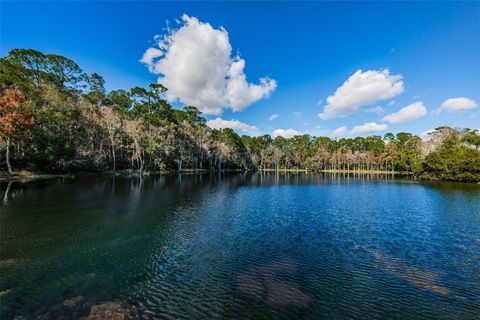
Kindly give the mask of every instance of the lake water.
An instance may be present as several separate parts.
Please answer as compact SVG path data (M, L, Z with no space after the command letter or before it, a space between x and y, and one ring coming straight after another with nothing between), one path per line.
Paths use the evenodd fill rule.
M108 311L120 318L201 319L374 319L397 318L420 319L480 319L480 185L449 183L423 183L386 177L357 177L340 175L258 174L128 177L104 177L48 180L26 183L14 182L7 200L0 208L1 235L0 278L1 318L75 319L90 315L90 320Z

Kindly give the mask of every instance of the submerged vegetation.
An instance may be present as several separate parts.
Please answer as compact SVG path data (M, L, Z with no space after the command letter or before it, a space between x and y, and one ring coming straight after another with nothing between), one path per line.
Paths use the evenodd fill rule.
M88 75L73 61L62 56L42 53L31 49L13 49L7 56L0 59L0 89L2 93L0 104L1 170L12 174L14 169L55 173L86 171L107 171L130 170L141 172L154 171L159 172L193 170L226 170L230 169L251 170L355 170L402 172L425 178L465 181L480 181L480 134L475 130L440 127L430 134L432 138L425 142L418 136L404 132L377 136L337 139L299 135L289 139L267 135L255 137L239 135L229 128L219 130L209 128L198 109L193 106L186 106L181 110L173 108L163 97L167 89L160 84L151 84L148 89L137 87L128 90L105 91L103 78L95 73Z

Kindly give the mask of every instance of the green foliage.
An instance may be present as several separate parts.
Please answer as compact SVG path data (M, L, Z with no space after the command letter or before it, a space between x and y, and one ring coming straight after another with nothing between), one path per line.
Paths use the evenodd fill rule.
M4 66L9 70L6 74L18 73L16 77L21 79L7 79L13 84L22 88L28 87L28 85L32 84L37 87L44 85L51 85L62 90L73 94L84 88L85 75L77 64L72 60L62 56L53 54L44 54L38 51L31 49L14 49L10 51L8 57L2 58L9 62Z
M173 108L165 99L166 88L160 84L152 84L147 88L135 87L130 90L105 91L105 80L96 73L86 76L74 61L58 55L46 54L30 49L14 49L6 57L0 58L0 89L13 88L19 89L26 98L22 105L30 110L36 122L21 134L11 136L11 158L16 167L41 171L118 170L124 169L161 171L193 169L221 170L228 169L254 169L361 170L375 170L408 172L418 176L465 181L480 181L480 138L478 131L466 129L462 131L446 127L439 127L433 134L440 143L428 154L424 154L425 143L417 136L404 132L396 134L388 133L383 137L377 136L346 138L337 140L326 137L314 137L304 134L287 139L283 137L259 136L240 136L231 129L214 130L208 127L200 111L195 106L186 106L181 109ZM0 152L5 153L4 142Z
M446 138L439 149L427 155L423 163L423 174L427 177L433 177L444 180L472 182L480 181L480 151L463 145L457 134L453 133Z
M177 110L173 110L175 118L176 119L181 122L184 121L190 124L190 125L204 127L206 124L206 120L200 115L202 114L196 107L192 106L184 106L183 111Z
M86 77L86 81L89 86L89 91L85 94L85 98L92 103L98 106L102 105L106 98L104 85L105 81L102 76L98 75L97 73L93 73L92 75Z
M33 83L29 76L27 71L22 65L18 64L11 60L6 58L0 58L0 88L2 91L8 88L17 88L23 91L27 91L31 90Z
M480 147L480 135L478 130L468 130L464 137L463 136L462 142L464 142L475 147L477 149L479 149Z
M105 97L104 104L111 107L116 111L124 114L128 113L128 112L132 106L133 102L130 93L124 90L120 89L121 90L114 90L107 93Z

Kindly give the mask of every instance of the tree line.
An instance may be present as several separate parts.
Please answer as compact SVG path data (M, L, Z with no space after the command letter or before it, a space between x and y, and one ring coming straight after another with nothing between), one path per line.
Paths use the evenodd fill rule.
M331 170L354 170L400 172L431 179L470 181L480 181L480 134L475 130L440 127L431 133L431 139L424 141L418 136L406 132L362 137L337 139L300 135L288 139L281 137L239 135L231 129L213 129L208 127L200 111L195 106L185 106L181 110L172 107L164 98L167 88L159 84L151 84L148 88L136 87L129 90L114 90L106 92L104 79L96 73L87 74L72 60L62 56L42 53L31 49L14 49L0 59L0 104L1 170L13 174L15 169L42 172L114 171L129 170L137 172L161 172L195 170L306 170L310 171Z

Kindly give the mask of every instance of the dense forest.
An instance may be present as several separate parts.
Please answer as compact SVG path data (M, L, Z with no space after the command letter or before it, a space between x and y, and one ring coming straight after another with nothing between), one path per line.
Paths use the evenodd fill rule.
M369 170L408 173L421 178L466 181L480 181L480 135L476 130L439 127L430 134L431 138L423 142L419 136L404 132L376 136L337 139L300 135L289 139L267 135L255 137L245 135L240 136L231 129L210 129L200 111L193 106L186 106L180 110L172 107L164 98L167 89L159 84L152 84L147 88L136 87L129 90L105 91L103 78L95 73L88 75L72 60L55 54L46 54L30 49L15 49L0 60L0 139L0 170L10 175L21 170L46 173L124 171L139 173L196 170L292 170L299 169L311 171L330 170Z

